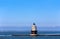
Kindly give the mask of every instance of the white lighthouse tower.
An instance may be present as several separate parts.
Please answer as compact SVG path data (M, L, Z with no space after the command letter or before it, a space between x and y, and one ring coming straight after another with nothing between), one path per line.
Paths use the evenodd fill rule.
M35 24L36 23L33 23L31 31L31 35L34 36L38 35L37 34L37 28Z

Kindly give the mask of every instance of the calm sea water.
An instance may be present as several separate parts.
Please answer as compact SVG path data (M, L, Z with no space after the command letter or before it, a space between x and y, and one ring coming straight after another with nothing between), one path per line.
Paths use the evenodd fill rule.
M30 32L0 32L0 39L60 39L60 36L33 36L35 37L31 36L10 36L13 34L30 34ZM60 32L44 32L40 31L42 32L38 32L38 34L60 34Z

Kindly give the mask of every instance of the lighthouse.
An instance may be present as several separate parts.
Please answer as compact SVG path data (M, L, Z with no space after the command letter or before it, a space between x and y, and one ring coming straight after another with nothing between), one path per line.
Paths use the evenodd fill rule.
M31 31L31 35L34 36L38 35L37 34L37 28L35 23L33 23Z

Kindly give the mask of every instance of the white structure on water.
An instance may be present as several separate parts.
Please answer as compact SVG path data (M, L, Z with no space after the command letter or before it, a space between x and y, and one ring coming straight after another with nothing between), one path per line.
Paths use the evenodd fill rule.
M37 28L35 23L33 23L31 31L31 35L35 35L33 36L37 35Z

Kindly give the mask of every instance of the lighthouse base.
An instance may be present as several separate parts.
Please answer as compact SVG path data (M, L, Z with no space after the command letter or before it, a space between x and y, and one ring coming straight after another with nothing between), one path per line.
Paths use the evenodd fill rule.
M37 36L37 34L30 34L30 36Z
M31 34L29 35L33 36L37 36L37 31L31 31Z
M37 34L37 31L31 31L31 34Z

